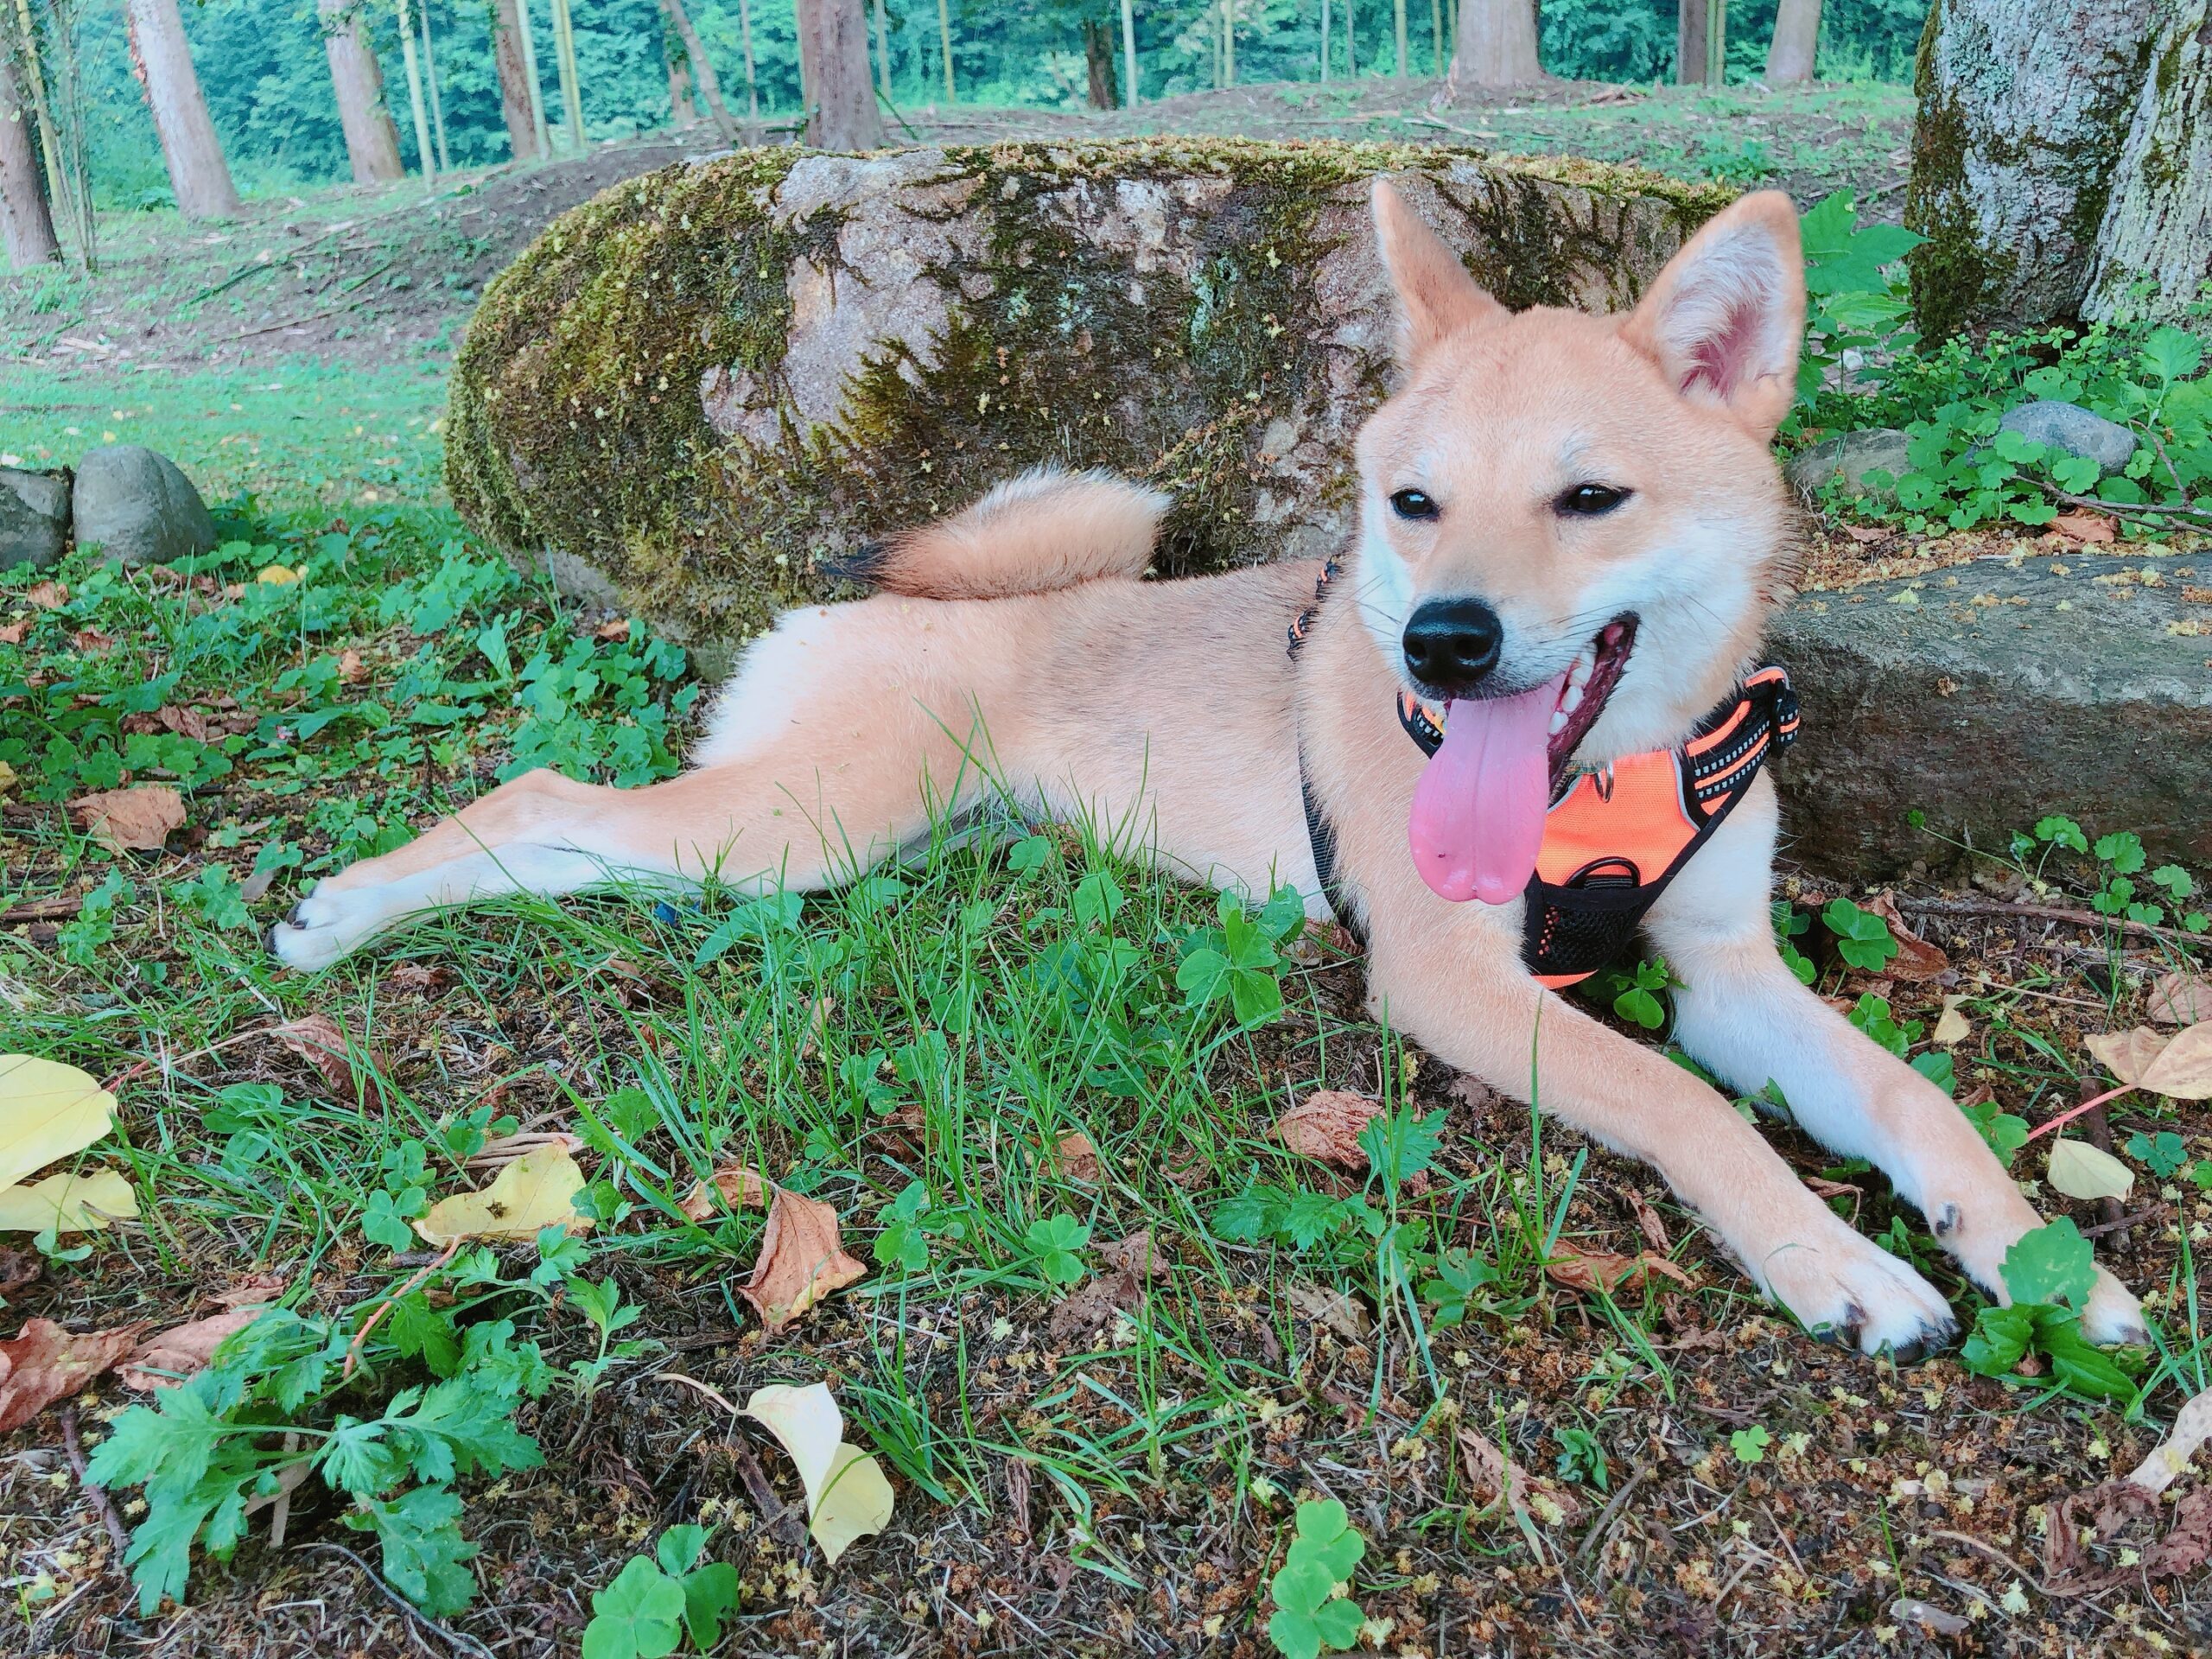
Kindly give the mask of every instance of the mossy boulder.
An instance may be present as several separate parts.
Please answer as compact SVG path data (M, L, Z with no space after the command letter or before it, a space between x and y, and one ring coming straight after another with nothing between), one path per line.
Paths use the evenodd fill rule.
M1340 543L1351 502L1349 440L1386 387L1390 320L1366 219L1368 181L1389 175L1502 300L1608 309L1627 305L1728 193L1592 162L1498 161L1438 148L1202 140L907 149L858 156L761 149L635 178L560 219L488 289L459 358L448 417L448 482L463 516L509 555L625 606L717 658L781 611L837 591L822 568L868 537L957 507L999 480L1042 461L1111 467L1157 482L1176 496L1160 563L1173 574L1319 553Z

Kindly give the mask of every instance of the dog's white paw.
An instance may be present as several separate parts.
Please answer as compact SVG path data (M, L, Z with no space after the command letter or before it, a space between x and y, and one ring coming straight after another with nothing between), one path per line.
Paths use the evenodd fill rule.
M1814 1224L1808 1235L1773 1249L1760 1264L1771 1294L1808 1328L1872 1355L1886 1349L1901 1360L1916 1358L1943 1347L1956 1332L1956 1320L1944 1298L1907 1262L1885 1252L1832 1214L1821 1212L1827 1225Z
M2110 1271L2100 1267L2096 1269L2096 1281L2082 1318L2082 1333L2093 1343L2103 1345L2121 1344L2147 1346L2149 1338L2139 1301Z
M372 891L330 891L327 881L297 904L288 920L271 928L267 942L270 951L288 967L309 971L327 967L349 953L378 927L384 919L383 906L375 900Z

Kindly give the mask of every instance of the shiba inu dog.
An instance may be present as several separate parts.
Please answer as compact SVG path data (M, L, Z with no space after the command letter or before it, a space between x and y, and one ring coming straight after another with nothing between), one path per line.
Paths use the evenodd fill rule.
M1737 1091L1777 1084L1798 1122L1831 1148L1879 1165L1974 1281L2001 1299L2003 1256L2040 1218L1955 1104L1800 984L1778 957L1768 901L1777 807L1763 761L1796 733L1795 709L1779 671L1753 671L1763 626L1793 578L1793 518L1769 445L1793 399L1805 297L1795 211L1777 192L1747 196L1704 226L1625 315L1505 309L1385 182L1374 190L1375 227L1397 308L1399 385L1358 436L1359 526L1339 569L1293 563L1177 582L1143 582L1163 498L1108 476L1030 474L948 520L891 537L862 561L874 597L790 613L743 658L686 775L623 791L537 771L504 785L409 845L325 879L271 941L286 963L319 968L410 912L519 890L556 895L620 875L817 889L908 849L942 815L1007 791L1031 811L1143 824L1155 862L1192 880L1261 893L1284 880L1365 937L1376 1012L1457 1068L1541 1109L1660 1171L1767 1293L1809 1328L1904 1356L1942 1344L1955 1327L1942 1295L1829 1211L1713 1086L1555 995L1639 925L1677 974L1678 1042ZM2137 1302L2101 1270L2083 1323L2095 1341L2142 1338Z

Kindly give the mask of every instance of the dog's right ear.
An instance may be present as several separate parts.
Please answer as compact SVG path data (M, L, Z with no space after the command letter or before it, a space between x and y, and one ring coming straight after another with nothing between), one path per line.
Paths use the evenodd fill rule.
M1401 369L1408 367L1443 338L1464 328L1504 319L1508 311L1475 282L1450 248L1417 215L1397 190L1384 179L1377 178L1372 187L1371 202L1379 251L1396 297L1398 312L1396 356Z

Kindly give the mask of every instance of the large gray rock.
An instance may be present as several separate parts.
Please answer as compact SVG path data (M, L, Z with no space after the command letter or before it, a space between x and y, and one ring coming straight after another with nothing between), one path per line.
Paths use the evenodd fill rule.
M1866 474L1878 470L1887 473L1892 480L1911 470L1908 454L1909 435L1898 429L1872 429L1840 434L1793 456L1784 468L1789 483L1807 498L1840 476L1852 493L1887 497L1894 493L1892 486L1870 487L1866 481Z
M1880 877L1918 859L1940 866L1959 855L1938 836L2000 852L2011 834L2055 811L2071 815L2094 834L2132 829L2157 858L2212 869L2212 606L2187 598L2212 586L2190 559L2068 556L1981 563L1840 593L1808 593L1789 607L1769 637L1770 652L1789 668L1805 712L1804 735L1778 766L1788 855L1820 870Z
M137 445L110 445L87 452L76 471L74 492L74 531L79 546L99 546L107 557L131 565L166 562L214 549L217 538L210 514L195 487L175 465L159 453Z
M49 567L59 560L66 548L70 530L70 486L67 475L0 467L0 570L27 563L35 569Z
M2128 429L2075 404L2057 400L2038 400L2014 407L1999 420L1999 429L2018 432L2022 437L2068 454L2095 461L2107 474L2123 468L2137 448L2137 437Z

